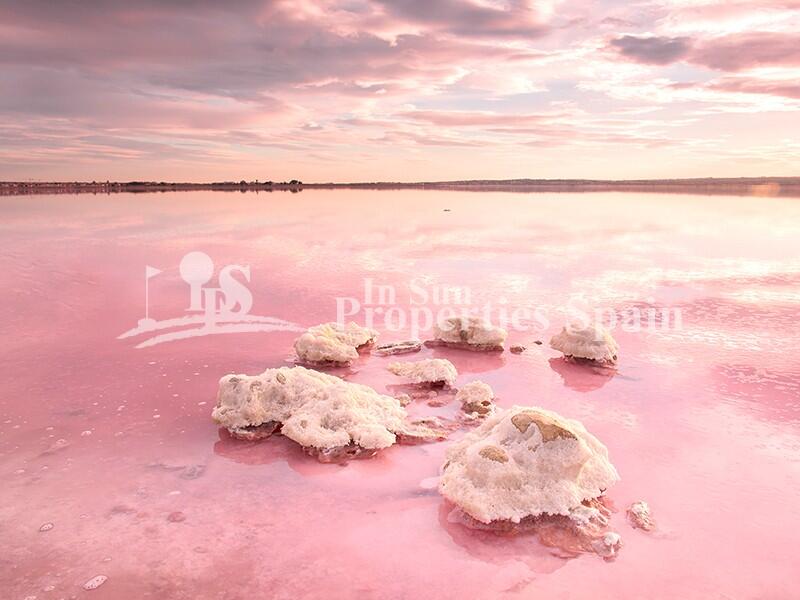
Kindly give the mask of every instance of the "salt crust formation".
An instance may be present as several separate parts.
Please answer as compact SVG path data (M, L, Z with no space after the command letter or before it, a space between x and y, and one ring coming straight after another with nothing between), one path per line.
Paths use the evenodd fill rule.
M489 385L480 381L473 381L460 388L456 394L455 399L461 403L461 408L465 415L471 419L476 419L485 417L495 412L494 395L493 391Z
M439 345L479 351L502 351L507 335L506 330L494 326L483 318L472 316L458 316L446 319L435 325L433 330L434 338L428 345Z
M374 343L378 337L378 332L372 329L362 327L353 322L344 325L334 322L313 326L295 340L294 347L300 361L307 364L316 365L346 366L358 358L358 350Z
M389 371L398 376L404 377L416 384L443 385L452 386L458 375L456 368L451 362L445 359L426 359L421 361L400 362L390 363L387 367Z
M602 495L608 487L618 480L618 474L608 458L608 450L577 421L566 419L553 412L540 408L516 406L506 411L499 411L449 449L440 482L440 492L470 517L481 523L505 522L517 524L525 519L542 515L560 515L588 523L603 517L591 503Z
M619 351L618 345L609 332L601 324L569 324L563 328L561 332L552 337L550 344L551 348L559 351L569 358L590 360L601 364L612 365L616 363Z
M337 377L297 366L268 369L260 375L226 375L220 381L217 402L211 417L236 437L251 440L264 438L278 431L299 444L323 462L355 457L364 454L371 455L400 441L415 443L445 439L447 432L436 428L432 421L412 422L398 400L378 393L368 386L347 382Z

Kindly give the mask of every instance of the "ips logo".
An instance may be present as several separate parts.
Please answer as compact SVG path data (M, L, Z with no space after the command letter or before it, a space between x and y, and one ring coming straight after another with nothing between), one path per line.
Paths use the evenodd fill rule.
M274 317L249 314L253 304L253 296L246 284L250 283L251 276L250 267L232 264L221 268L214 284L215 266L211 258L203 252L194 251L186 254L181 260L177 269L179 277L187 285L187 304L183 316L160 320L150 318L150 281L167 271L149 265L145 266L145 317L139 320L136 327L120 335L118 339L132 338L147 335L151 335L137 344L136 349L178 340L215 334L283 331L303 331L299 325Z
M252 293L243 283L234 278L233 273L238 272L242 274L245 281L250 283L250 266L228 265L219 270L219 287L204 287L212 280L214 273L214 263L206 253L194 251L187 254L182 258L179 267L180 276L190 288L188 311L231 317L237 315L246 315L252 307L253 300ZM147 265L146 270L146 286L149 278L161 272Z

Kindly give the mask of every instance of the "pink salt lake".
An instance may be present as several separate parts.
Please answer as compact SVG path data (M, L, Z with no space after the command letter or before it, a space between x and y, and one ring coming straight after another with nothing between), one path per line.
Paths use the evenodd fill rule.
M188 599L303 598L580 598L797 599L800 561L800 205L797 199L635 194L546 194L306 190L298 194L187 193L0 197L0 333L0 598L11 600L30 598ZM437 493L419 484L437 475L447 444L393 447L374 458L342 466L319 464L281 436L254 444L230 440L209 419L219 377L227 372L252 373L288 363L294 332L218 334L135 349L142 338L116 339L144 316L144 265L164 270L150 281L150 317L164 319L186 315L187 289L176 268L183 254L198 249L217 264L251 265L252 312L307 326L336 318L335 297L363 298L363 279L396 286L403 306L411 278L424 277L424 285L469 286L474 302L545 308L552 321L546 329L511 333L509 341L529 347L522 355L424 349L417 357L445 356L459 368L459 385L479 377L494 387L501 405L534 404L580 420L607 446L623 480L607 493L617 510L611 522L625 544L613 563L589 554L563 559L531 536L501 537L469 530L447 520L448 508ZM623 352L614 376L564 363L544 344L560 325L558 307L580 293L603 307L681 308L682 329L615 333ZM397 380L384 370L391 358L365 356L351 368L332 372L388 393ZM629 527L623 509L639 498L650 502L659 530L649 534ZM452 415L456 405L432 408L417 400L413 413ZM99 574L108 578L94 590L82 587ZM408 336L384 331L384 342Z

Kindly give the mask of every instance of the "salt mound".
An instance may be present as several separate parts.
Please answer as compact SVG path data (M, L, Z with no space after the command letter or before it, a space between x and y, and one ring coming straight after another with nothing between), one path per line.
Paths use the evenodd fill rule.
M347 365L358 358L358 349L374 343L378 337L378 332L372 329L362 327L352 321L344 326L336 322L332 322L311 327L295 341L294 346L297 355L301 362L318 365Z
M374 451L391 446L401 434L406 438L442 439L447 435L423 424L415 424L407 421L407 413L397 399L379 394L370 387L345 381L337 377L301 367L269 369L257 376L227 375L220 380L217 403L211 417L235 436L250 439L266 437L277 430L325 461L343 457L352 457L367 451Z
M428 359L424 360L407 362L396 362L388 365L388 370L394 374L399 376L408 378L412 383L423 384L432 384L453 385L458 375L456 368L451 362L445 359Z
M492 325L483 318L471 316L458 316L449 318L434 326L434 340L428 345L441 345L479 351L491 351L502 350L507 334L506 330Z
M561 515L584 520L598 515L586 504L600 497L609 486L619 479L615 469L608 459L608 450L577 421L565 419L557 414L540 408L517 406L490 416L485 422L449 449L440 482L440 492L470 517L481 523L506 522L517 523L526 518L541 515Z
M489 385L480 381L474 381L465 385L458 390L455 399L460 402L462 411L471 419L475 419L482 418L494 412L496 408L495 404L493 403L494 395L493 391Z
M616 363L619 350L618 344L607 330L601 324L569 324L563 328L560 333L552 337L550 344L552 348L561 352L567 357L591 360L608 365Z

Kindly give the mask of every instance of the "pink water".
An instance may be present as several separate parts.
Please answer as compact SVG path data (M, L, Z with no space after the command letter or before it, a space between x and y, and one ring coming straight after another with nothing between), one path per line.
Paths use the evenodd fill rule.
M0 334L0 598L30 598L299 598L716 598L779 599L799 597L800 550L800 202L794 199L618 194L535 194L305 190L300 194L204 193L0 198ZM533 403L580 420L606 444L623 480L607 494L618 510L612 520L625 545L613 563L589 554L570 559L556 557L532 536L496 537L447 522L447 508L436 492L419 484L437 475L447 444L393 447L374 458L342 466L318 464L281 436L255 444L230 441L209 419L219 376L229 372L256 373L290 360L293 332L217 334L136 349L141 339L116 339L144 316L144 265L164 270L150 281L150 317L164 319L185 315L187 288L176 270L182 255L201 249L221 264L251 265L252 314L275 316L305 326L334 319L336 296L362 297L364 277L405 290L411 280L473 288L473 301L556 308L577 293L612 309L632 304L682 309L684 327L675 331L614 332L623 351L614 377L560 361L545 343L560 324L556 312L546 331L511 332L509 342L526 344L525 354L485 355L425 348L419 356L447 356L460 370L459 384L478 378L492 385L504 406ZM389 358L365 357L351 369L335 372L384 392L397 381L384 370ZM625 521L624 507L640 498L649 502L659 525L654 534L632 529ZM454 415L455 404L432 409L419 400L412 408L416 414ZM82 585L99 574L109 578L98 590L86 591ZM386 341L405 336L383 332Z

